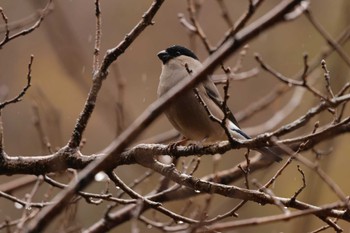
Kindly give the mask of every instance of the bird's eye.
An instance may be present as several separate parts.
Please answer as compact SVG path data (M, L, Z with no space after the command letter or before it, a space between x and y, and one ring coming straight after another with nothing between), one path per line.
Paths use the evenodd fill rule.
M179 56L182 54L180 52L176 52L176 55Z

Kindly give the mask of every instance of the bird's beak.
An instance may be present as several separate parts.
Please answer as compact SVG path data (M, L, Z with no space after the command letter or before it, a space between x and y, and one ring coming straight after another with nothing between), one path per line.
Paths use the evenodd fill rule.
M165 63L170 60L172 57L173 56L171 56L164 50L160 51L157 55L158 57L162 62L163 64L167 64Z

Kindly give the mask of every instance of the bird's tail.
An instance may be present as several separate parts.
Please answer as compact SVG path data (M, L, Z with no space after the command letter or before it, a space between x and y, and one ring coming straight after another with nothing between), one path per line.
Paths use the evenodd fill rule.
M262 154L266 156L266 159L269 159L274 161L279 162L283 159L282 158L280 155L280 153L278 153L272 149L267 147L256 149ZM232 136L236 138L245 139L251 139L248 135L241 130L237 125L230 121L228 121L228 126L230 130Z
M279 153L276 152L272 149L267 147L263 147L256 150L258 151L263 155L267 157L267 159L270 159L275 161L278 162L282 161L282 158Z

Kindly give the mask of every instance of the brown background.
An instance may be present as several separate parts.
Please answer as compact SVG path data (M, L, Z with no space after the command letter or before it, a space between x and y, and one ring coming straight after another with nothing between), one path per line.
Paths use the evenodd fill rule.
M4 46L0 52L0 90L2 95L8 92L8 98L16 95L26 83L27 63L31 54L35 56L32 75L32 86L22 102L7 107L3 112L5 148L8 155L42 155L39 138L33 123L33 103L38 105L46 133L54 147L63 146L69 138L76 119L83 106L91 79L92 56L94 46L95 22L93 1L76 0L56 2L56 8L46 18L39 29ZM180 25L177 14L182 12L187 16L186 1L167 0L155 18L155 25L147 28L144 32L118 60L119 69L126 81L125 98L126 122L131 123L151 103L156 99L156 92L160 70L160 62L156 56L157 52L173 44L189 45L189 37L187 31ZM251 43L244 64L243 71L258 66L254 59L254 53L260 53L266 62L285 75L293 75L303 67L302 55L306 52L312 57L320 52L326 44L303 15L294 22L274 28ZM130 0L126 1L106 0L101 2L102 14L102 36L101 57L110 48L118 44L138 21L152 1ZM82 152L86 154L96 153L108 145L115 136L115 114L114 105L117 93L113 70L105 82L95 111L84 136L88 142ZM231 82L229 105L234 112L238 111L268 93L279 82L262 71L256 78L243 82ZM311 3L311 10L327 31L336 38L349 22L350 3L346 0L331 1L318 0ZM349 177L349 135L344 135L336 140L336 150L330 157L324 158L322 166L346 194L350 192ZM220 9L215 1L204 1L199 20L213 46L222 38L227 26L220 15ZM324 224L314 217L306 217L288 222L244 229L240 232L298 232L314 229ZM299 198L314 205L335 201L336 197L315 175L304 168L307 175L307 188ZM8 17L10 23L25 18L44 6L46 1L13 1L0 1L0 5ZM300 175L293 163L278 181L273 190L277 196L291 197L301 184ZM335 53L327 61L334 89L338 90L343 83L349 80L349 70ZM79 205L78 219L83 226L89 226L101 216L105 206L87 206ZM259 124L270 118L274 112L283 106L290 96L289 94L270 108L243 124L243 128ZM275 207L262 207L251 202L240 211L240 217L263 216L268 212L275 213L280 211ZM172 128L162 116L140 137L140 141ZM226 1L232 19L237 19L246 9L248 1L232 0ZM7 216L15 218L22 210L16 210L11 202L0 198L0 222ZM118 173L124 180L129 182L145 171L142 167L135 166L119 168ZM221 169L230 167L242 159L243 151L233 151L224 155L219 165ZM233 207L237 201L217 197L210 214L218 214ZM299 107L284 123L295 119L316 103L312 96L306 95ZM195 175L199 177L212 170L211 157L203 157L200 169ZM253 174L263 184L279 166L274 166L270 171ZM254 18L260 16L279 1L268 0L263 5ZM196 52L202 61L208 54L198 39ZM319 119L322 125L330 119L330 115L325 114ZM146 185L151 188L158 179L150 178ZM1 176L0 184L18 176L7 177ZM93 184L89 189L101 189L104 184ZM237 57L233 57L225 64L233 66ZM319 82L323 82L321 69L318 70ZM15 194L21 198L29 189ZM166 204L176 210L182 205ZM136 191L146 194L147 190L140 188ZM346 231L350 230L349 226L342 224ZM350 49L349 44L344 49L349 53ZM130 227L125 226L125 231L130 231ZM326 147L333 145L331 141ZM59 115L59 121L54 120Z

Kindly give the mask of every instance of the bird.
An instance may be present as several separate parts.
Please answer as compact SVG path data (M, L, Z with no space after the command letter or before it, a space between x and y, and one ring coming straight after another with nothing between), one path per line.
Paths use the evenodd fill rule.
M209 117L210 114L217 119L223 120L225 115L222 109L223 99L209 75L205 80L200 83L193 89L188 90L173 100L167 107L164 112L168 119L175 129L179 131L185 138L192 141L196 141L207 144L228 140L228 137L223 126ZM162 66L157 93L159 99L174 86L182 80L187 78L191 78L191 73L200 70L202 65L197 56L191 50L180 45L173 45L159 52L156 56L161 60ZM225 126L232 137L239 139L251 139L247 134L243 132L234 116L230 110L227 110ZM261 147L256 150L269 160L281 161L282 159L279 154L267 147Z

